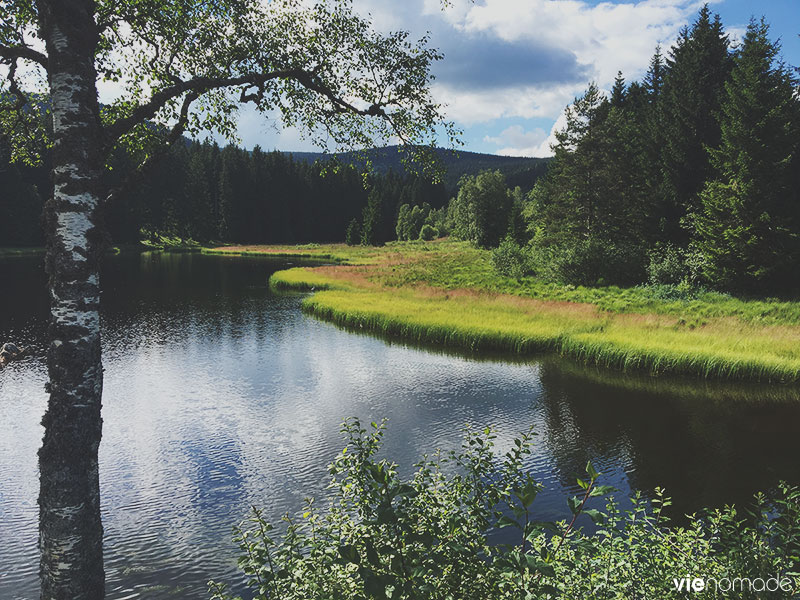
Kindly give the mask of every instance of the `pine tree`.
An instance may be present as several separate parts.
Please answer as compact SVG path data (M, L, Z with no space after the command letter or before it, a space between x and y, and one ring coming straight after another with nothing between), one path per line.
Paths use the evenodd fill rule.
M647 91L648 95L653 102L660 96L666 69L661 51L661 47L659 43L657 46L644 79L644 86Z
M702 197L702 206L696 218L697 244L707 262L706 275L714 283L727 288L754 290L786 288L791 285L798 286L797 265L800 258L800 216L798 212L798 192L793 180L798 169L798 140L800 136L800 106L789 71L782 63L776 61L780 46L768 39L768 27L763 20L749 24L740 52L736 56L730 80L726 83L721 115L721 146L710 152L715 177L706 184Z
M718 15L712 19L709 7L705 4L691 30L683 29L667 60L668 72L664 79L662 91L662 124L664 136L661 158L664 170L664 187L669 205L667 212L669 235L685 243L689 234L681 234L680 222L684 215L697 210L699 193L712 172L706 148L719 146L720 140L720 129L717 119L725 81L730 71L731 63L728 39Z
M611 107L620 108L624 107L626 96L626 86L624 78L621 71L618 71L614 81L614 84L611 91L610 102Z

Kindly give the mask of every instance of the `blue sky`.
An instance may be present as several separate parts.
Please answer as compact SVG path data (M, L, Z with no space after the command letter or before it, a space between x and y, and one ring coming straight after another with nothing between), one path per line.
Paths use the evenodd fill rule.
M446 113L462 131L466 150L506 155L547 156L554 125L557 129L564 107L594 79L602 89L609 89L619 69L628 82L641 78L658 43L667 51L682 26L692 23L703 3L693 0L455 0L443 12L440 0L354 0L357 11L371 14L375 27L382 31L406 29L418 37L430 30L431 45L441 50L446 58L435 66L434 92L436 99L447 104ZM713 12L719 13L733 41L741 37L751 16L764 16L771 27L772 38L781 38L785 62L796 67L800 64L800 0L720 0L708 2ZM259 144L266 149L293 150L314 150L296 131L275 129L254 113L242 112L239 133L246 148Z

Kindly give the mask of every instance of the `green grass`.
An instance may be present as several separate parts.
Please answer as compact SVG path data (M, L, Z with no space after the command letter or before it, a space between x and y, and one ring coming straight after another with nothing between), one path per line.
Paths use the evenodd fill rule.
M553 285L531 278L515 280L496 274L491 267L490 253L461 243L444 240L431 243L394 243L378 249L331 245L297 250L301 256L327 254L338 259L340 266L294 268L274 274L270 283L275 289L321 290L303 302L306 311L349 328L399 337L417 343L433 344L473 351L500 351L526 354L551 350L593 364L625 370L642 370L653 374L686 373L711 378L780 382L800 381L800 302L741 299L709 291L687 300L661 300L647 288L589 288ZM247 248L249 254L291 255L291 247Z

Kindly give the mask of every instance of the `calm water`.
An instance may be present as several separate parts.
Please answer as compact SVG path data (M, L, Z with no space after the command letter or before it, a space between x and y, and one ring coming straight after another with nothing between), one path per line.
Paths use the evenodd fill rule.
M677 514L707 506L740 501L782 479L800 483L796 444L800 430L800 401L796 390L659 380L603 372L550 358L525 363L449 355L346 332L300 314L300 296L271 294L265 285L269 274L287 264L267 260L194 255L145 254L110 258L104 274L104 436L100 452L108 598L205 598L208 578L238 582L230 527L245 517L251 504L263 507L274 518L299 508L304 495L323 495L326 466L343 445L338 429L343 418L354 415L368 421L388 417L387 454L409 466L427 451L457 447L464 424L497 426L501 448L532 424L539 433L528 466L548 490L537 501L541 518L563 518L567 512L564 496L577 491L573 483L589 458L620 492L664 486L675 497ZM40 258L0 260L0 339L34 346L36 355L0 371L0 599L37 598L37 451L43 433L39 423L45 407L44 325L47 308Z

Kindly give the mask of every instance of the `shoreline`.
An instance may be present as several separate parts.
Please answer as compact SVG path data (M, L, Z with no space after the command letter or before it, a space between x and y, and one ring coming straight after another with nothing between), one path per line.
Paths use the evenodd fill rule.
M708 380L747 381L786 385L800 383L800 329L792 312L781 322L779 317L758 319L731 316L695 318L691 312L708 308L687 302L687 316L675 315L672 305L664 302L665 312L610 311L590 303L561 301L471 288L442 288L413 277L406 283L386 283L387 264L376 261L365 263L339 255L341 266L301 267L275 272L269 282L274 290L313 292L301 305L306 313L350 330L377 334L398 340L471 352L503 352L525 357L554 353L580 363L625 372L641 372L653 375L686 375ZM412 262L392 266L393 275L416 264ZM402 248L398 245L382 252L395 256ZM276 254L250 249L249 254ZM303 250L296 256L314 258ZM741 300L742 304L762 302Z

